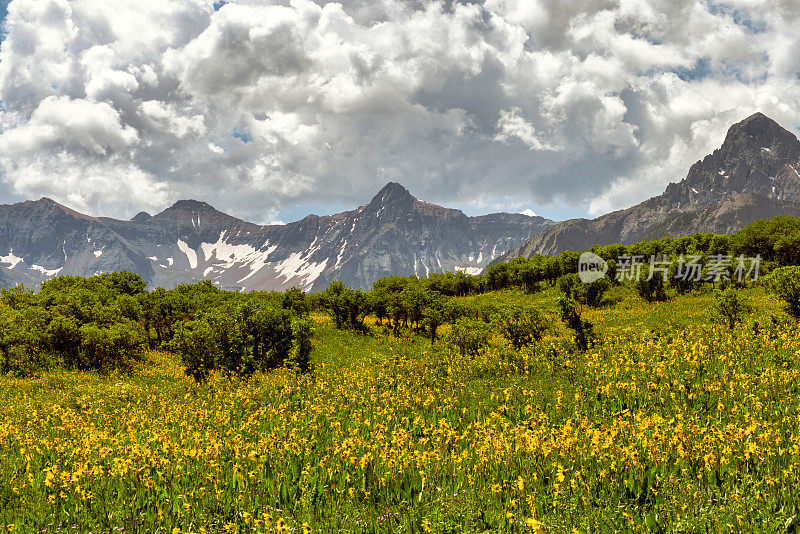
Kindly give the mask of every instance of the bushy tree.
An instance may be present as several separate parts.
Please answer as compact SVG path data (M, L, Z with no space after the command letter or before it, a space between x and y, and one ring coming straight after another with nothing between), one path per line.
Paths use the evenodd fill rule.
M121 318L107 326L96 323L88 323L81 326L78 331L80 338L79 358L77 364L78 368L104 371L113 368L126 365L136 356L144 344L144 333L138 324L126 318Z
M556 281L556 288L563 293L566 297L573 298L577 289L581 282L577 273L571 273L560 276Z
M310 305L308 295L300 289L296 287L293 287L279 295L280 300L283 308L292 312L292 314L299 316L307 316L310 310Z
M663 274L661 273L654 273L650 276L649 268L644 268L639 279L634 281L634 286L640 297L649 302L666 301L667 297Z
M542 312L536 308L531 306L514 306L500 317L498 321L499 330L502 336L511 343L515 350L520 350L522 347L541 340L549 327L549 322Z
M300 373L307 373L313 370L313 364L310 357L313 347L313 343L314 329L310 320L306 318L296 318L291 323L293 343L288 362L288 366Z
M581 351L587 351L595 337L594 332L594 325L589 321L581 318L582 308L580 304L570 297L563 297L558 299L559 310L563 321L567 327L573 331L575 341Z
M800 319L800 266L790 266L774 269L768 276L764 278L763 283L767 290L785 302L786 306L786 311L793 317Z
M491 266L486 270L487 283L490 290L498 290L510 287L511 283L511 271L509 263L502 262Z
M249 376L255 372L282 366L292 359L291 365L302 371L310 369L312 325L302 320L308 316L308 295L295 288L285 292L255 292L247 294L221 290L207 281L179 286L171 290L161 288L145 293L145 282L136 274L121 272L86 278L71 276L56 277L43 283L38 294L20 287L0 291L0 371L18 372L37 361L37 355L45 355L69 368L105 371L126 366L148 347L175 351L182 356L188 373L200 381L204 381L211 370L218 369L232 375ZM365 312L363 292L348 291L344 321L349 324L362 322ZM354 314L353 294L358 312Z
M567 297L573 299L582 305L590 307L598 307L602 305L605 294L611 287L611 282L605 277L599 279L589 283L583 283L577 273L569 273L559 277L556 284L558 288Z
M370 310L369 301L366 294L360 290L354 290L347 287L340 281L333 281L320 297L323 305L333 320L337 329L349 328L363 333L367 330L364 319Z
M230 376L246 378L259 371L265 371L287 365L305 373L311 369L310 355L313 347L312 340L314 331L308 318L293 316L290 311L279 306L277 301L260 301L256 299L232 301L225 307L215 311L200 319L182 322L178 327L169 347L181 355L187 373L202 383L207 377L209 372L216 369Z
M685 264L682 268L680 264L676 259L670 263L668 270L668 284L680 294L684 294L690 291L698 288L702 286L702 280L692 274L694 273L688 273Z
M388 310L388 306L389 294L384 288L373 288L368 295L368 304L377 320L379 325L383 326L383 321L389 317Z
M44 353L45 339L43 332L46 318L42 310L34 308L25 308L21 310L8 306L0 305L0 374L14 373L27 374L36 370L46 363L46 357Z
M422 325L428 332L432 344L436 340L438 328L447 320L445 307L446 301L444 297L437 293L428 292L425 306L422 311Z
M747 257L754 257L759 255L766 261L777 261L784 264L796 263L800 257L800 249L797 245L800 241L800 217L779 216L766 220L758 220L731 236L730 241L732 252L736 255L743 255Z
M747 300L733 287L729 286L723 290L718 291L715 296L715 299L712 310L712 318L717 321L727 325L732 331L737 324L743 320L744 316L752 311L752 308Z
M487 348L492 334L492 329L490 325L484 322L465 317L461 317L455 322L447 333L446 338L447 344L456 349L460 354L474 357L477 356Z
M210 372L216 368L218 352L213 331L208 321L204 319L186 321L179 326L171 343L173 350L180 354L187 375L191 376L198 382L205 382Z

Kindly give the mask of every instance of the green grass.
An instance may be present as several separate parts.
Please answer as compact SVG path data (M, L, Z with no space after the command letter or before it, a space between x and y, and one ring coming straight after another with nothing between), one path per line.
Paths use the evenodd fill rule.
M318 330L314 375L303 377L282 369L239 384L215 375L207 385L194 385L171 355L153 352L130 376L54 371L30 378L0 377L0 525L21 532L225 532L310 531L323 532L528 532L541 528L549 532L782 532L800 503L800 331L792 325L773 326L769 316L780 313L780 304L757 288L744 291L755 309L734 332L709 324L710 291L678 296L665 303L647 304L625 287L614 289L616 303L584 312L596 327L601 341L586 354L567 351L569 332L558 322L553 288L534 294L506 291L461 299L472 304L534 304L553 317L553 331L541 344L515 352L498 336L487 351L474 358L457 355L442 343L409 334L397 339L374 327L368 336L335 330L324 316L314 316Z

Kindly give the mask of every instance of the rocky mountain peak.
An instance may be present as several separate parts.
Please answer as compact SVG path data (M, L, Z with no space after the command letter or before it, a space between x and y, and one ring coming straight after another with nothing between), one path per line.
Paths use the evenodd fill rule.
M800 152L800 142L793 134L782 127L775 121L762 113L758 112L731 126L728 131L724 142L721 148L723 152L742 152L759 153L765 150L780 158L788 159L792 162L796 161Z
M212 212L216 212L217 210L205 202L189 199L182 199L174 203L168 210L175 210L186 211L195 213Z
M244 221L221 212L205 202L189 199L177 201L170 207L145 221L141 220L136 222L146 222L150 225L161 226L166 226L171 228L178 227L184 232L192 233L204 231L218 232L221 226L237 224Z
M27 201L27 203L39 210L49 210L55 208L66 208L60 204L52 199L48 197L42 197L41 199L34 201Z
M32 208L28 213L35 214L40 217L77 217L83 219L90 219L91 217L80 213L70 208L63 205L48 197L44 197L35 201L26 201L20 205L28 206Z
M403 204L415 201L416 200L405 187L398 183L394 182L388 182L375 196L370 203L371 206L385 206L391 204Z
M367 206L334 215L312 216L285 225L261 226L219 212L204 202L186 199L151 217L143 211L130 221L84 216L47 199L0 206L0 287L24 283L32 286L60 274L90 276L97 273L122 270L139 273L152 287L169 287L205 279L220 287L239 290L268 290L294 287L315 291L324 289L332 280L340 280L352 287L369 288L375 280L385 276L408 275L426 276L431 273L458 270L477 273L492 259L552 225L552 221L502 213L470 218L461 212L417 200L401 184L388 183Z
M535 236L502 258L503 261L520 255L553 254L566 250L584 250L596 244L631 243L640 240L712 231L727 233L734 231L759 218L768 218L779 214L800 215L800 142L795 135L762 113L755 113L730 127L722 146L691 166L684 180L668 185L665 192L630 208L610 213L593 220L577 219L562 222Z
M138 213L130 220L132 221L141 223L146 222L152 218L152 216L148 213L144 211L142 211Z
M176 202L170 207L151 218L150 220L173 219L191 219L196 220L197 217L202 216L213 219L230 219L238 221L239 219L232 217L217 210L212 206L206 202L189 199L184 199Z

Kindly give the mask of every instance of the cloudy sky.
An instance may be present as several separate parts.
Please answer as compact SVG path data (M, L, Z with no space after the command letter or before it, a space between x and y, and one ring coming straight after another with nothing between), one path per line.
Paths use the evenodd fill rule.
M298 219L310 212L331 213L365 203L388 181L399 181L420 198L473 213L531 210L554 219L595 215L628 206L662 191L667 182L683 179L689 165L719 145L729 125L759 110L798 134L800 121L800 2L793 0L487 0L481 2L386 0L345 0L341 3L238 0L14 0L2 2L3 38L0 48L0 203L48 196L86 213L128 217L143 209L155 213L180 198L200 198L222 210L256 222Z

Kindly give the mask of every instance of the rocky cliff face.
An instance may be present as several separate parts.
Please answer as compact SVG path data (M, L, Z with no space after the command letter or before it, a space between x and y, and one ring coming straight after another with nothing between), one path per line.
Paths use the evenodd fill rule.
M520 256L530 257L536 254L556 254L565 250L585 250L595 244L630 243L640 240L707 232L732 233L757 219L783 215L800 215L800 142L795 136L761 113L757 113L730 128L721 147L693 165L684 180L669 185L664 193L630 208L605 215L593 220L577 219L562 222L535 236L493 262L498 262Z
M48 199L0 206L0 285L23 283L31 287L55 275L90 275L122 269L138 273L153 287L169 287L206 278L222 287L247 290L280 289L296 286L306 290L320 290L333 280L341 280L354 287L369 288L374 280L388 275L419 275L460 269L478 273L488 262L555 223L544 218L504 213L475 217L418 200L399 184L389 183L368 204L352 211L324 217L311 215L297 222L279 226L258 226L221 213L206 203L185 199L153 217L143 211L129 221L86 216Z

